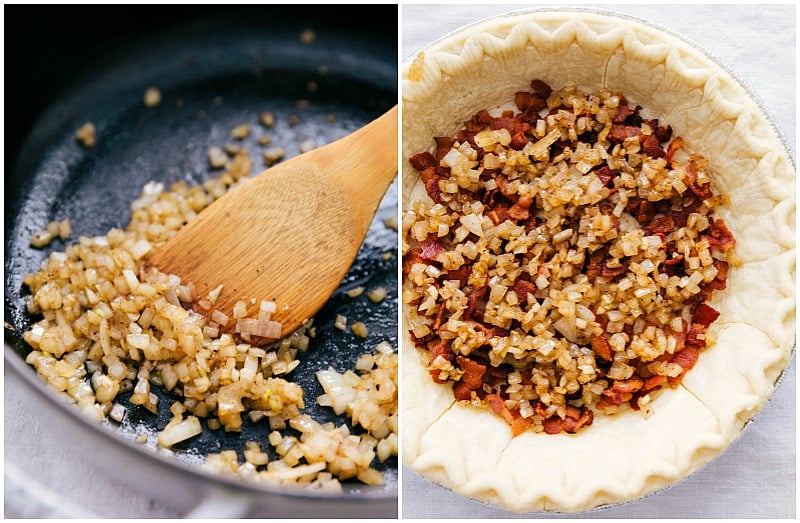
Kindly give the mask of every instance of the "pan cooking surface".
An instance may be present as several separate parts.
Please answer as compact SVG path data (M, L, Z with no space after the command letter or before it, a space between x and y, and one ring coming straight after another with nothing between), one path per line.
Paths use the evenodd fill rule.
M163 182L166 188L181 179L195 185L220 173L208 167L208 147L235 144L249 149L256 174L265 168L261 152L272 146L284 147L287 158L299 154L299 143L310 138L319 146L337 139L372 120L397 103L395 29L375 42L376 35L355 35L324 26L313 26L315 38L311 44L300 43L299 34L310 24L267 22L250 17L231 20L195 21L160 38L154 37L126 46L94 73L83 77L43 113L19 150L10 176L6 174L5 301L6 340L22 358L29 349L19 336L34 320L25 311L22 277L35 270L51 251L61 251L80 236L103 235L112 227L124 228L130 217L130 204L149 180ZM306 412L320 422L345 420L314 403L322 391L313 373L330 366L341 372L352 368L358 356L386 340L397 348L397 232L384 226L384 219L396 216L397 188L396 181L385 197L358 257L335 294L315 318L316 334L297 368L287 377L304 387ZM245 415L241 434L207 430L201 435L176 447L179 458L191 461L226 448L242 451L246 440L259 441L268 450L268 423L252 424ZM158 417L127 402L130 392L116 398L129 408L125 424L116 431L129 437L162 429L169 419L169 397L154 389L160 397ZM41 251L29 247L30 236L50 221L69 217L74 232L66 244L57 240ZM370 333L365 340L332 327L337 314L365 323ZM86 150L74 139L74 131L88 120L97 127L97 145ZM368 291L382 285L390 294L378 305L363 295L352 299L343 292L361 285ZM396 493L397 458L378 465L387 480L386 492ZM160 89L163 99L158 107L146 108L142 101L143 91L151 85ZM230 130L242 123L250 124L250 136L242 141L230 137ZM258 123L262 111L272 111L277 123L270 129ZM265 134L272 138L269 146L258 143ZM396 8L387 12L396 21Z

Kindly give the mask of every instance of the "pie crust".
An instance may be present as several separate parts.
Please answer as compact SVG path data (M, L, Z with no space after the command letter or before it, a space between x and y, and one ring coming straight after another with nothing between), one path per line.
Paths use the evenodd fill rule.
M504 106L537 77L556 89L570 84L589 92L604 87L623 92L631 105L642 105L644 117L657 118L683 138L685 150L707 157L716 193L728 195L730 203L715 209L738 241L735 251L743 262L728 273L727 289L716 292L710 304L722 314L708 329L715 338L677 389L656 393L651 418L631 409L612 416L597 414L592 427L574 434L549 435L526 432L514 438L506 422L489 411L455 401L450 386L434 384L427 370L427 360L410 339L404 306L402 357L402 460L411 470L459 494L517 512L543 511L574 512L637 499L686 477L726 449L769 398L795 347L795 166L776 130L742 85L726 69L684 40L640 21L618 15L581 10L559 9L521 12L480 22L444 38L405 62L402 73L403 149L403 207L408 210L415 199L428 198L408 157L433 148L433 136L452 136L476 111Z

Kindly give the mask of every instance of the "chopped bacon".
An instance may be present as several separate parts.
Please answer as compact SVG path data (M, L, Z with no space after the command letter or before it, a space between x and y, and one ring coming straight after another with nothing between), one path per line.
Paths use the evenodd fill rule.
M517 436L521 434L527 430L534 421L530 418L525 418L521 416L515 416L511 424L512 434L513 436Z
M594 416L591 410L587 408L583 408L579 409L571 406L567 406L567 414L563 421L563 430L568 433L574 433L583 427L592 425Z
M517 297L518 301L523 304L527 304L529 294L534 295L537 289L537 288L532 282L522 279L518 279L515 283L513 289Z
M436 158L439 162L443 159L450 150L455 142L455 138L445 137L435 137L436 145L437 145L436 152Z
M487 215L492 221L494 225L498 225L509 219L513 219L509 211L509 208L501 205L498 205L487 214Z
M684 349L675 353L670 362L681 366L685 370L690 370L694 366L698 359L699 355L699 350L692 348L684 348Z
M716 219L709 228L709 235L707 237L712 248L716 248L724 252L725 252L734 247L736 242L734 237L722 219Z
M654 219L647 224L643 228L645 236L650 236L658 234L668 235L675 231L675 225L672 216L668 215Z
M666 154L666 159L668 163L670 163L675 153L680 150L683 146L683 139L680 137L676 137L669 145Z
M493 118L490 124L490 128L494 130L504 129L508 130L512 134L517 132L518 121L512 118L498 117L497 118Z
M612 361L613 357L611 347L608 341L605 336L601 334L592 338L591 343L592 349L598 357L606 361Z
M644 141L642 145L642 151L648 156L655 159L660 158L664 158L666 155L666 153L659 143L659 139L654 134L648 136Z
M611 388L612 391L624 393L633 393L639 391L643 387L644 383L642 379L638 378L631 378L624 380L615 380L613 385Z
M714 290L724 290L727 286L727 281L728 263L724 261L714 259L713 264L717 269L717 273L712 281L702 286L704 293L705 299L709 299Z
M455 355L452 351L451 344L452 346L452 341L439 339L440 340L428 344L428 348L430 355L430 361L431 363L437 359L437 357L441 356L451 363L455 360Z
M682 323L682 327L681 331L673 331L668 325L664 330L667 335L672 337L675 341L675 347L673 352L677 352L681 350L685 347L685 341L687 336L686 329L687 326L685 321L681 319Z
M427 239L420 243L421 249L420 256L423 260L435 260L441 253L445 252L445 248L437 241L433 239Z
M706 346L705 339L698 337L705 332L705 327L700 324L692 324L691 328L686 335L685 342L686 347L698 348L702 348Z
M483 378L485 383L493 387L494 386L507 383L508 376L510 371L507 365L502 365L498 367L490 366L487 368Z
M543 422L544 431L549 434L557 434L562 432L563 426L563 420L557 416L553 416L542 421Z
M613 171L607 166L609 165L605 165L593 171L600 179L604 186L608 187L618 173L618 171Z
M601 276L603 267L603 262L607 253L607 248L602 248L597 250L589 255L589 261L587 265L586 274L590 282L594 282L597 277Z
M720 313L715 309L704 303L700 303L697 307L693 315L692 320L693 324L700 324L707 327L719 317Z
M463 316L465 320L470 320L474 318L479 320L483 318L483 314L486 304L486 297L489 291L489 287L484 285L471 291L468 295L467 302L467 308L464 312Z
M425 261L421 258L420 254L421 250L416 248L408 251L403 257L403 272L405 276L410 273L412 266L417 263L425 263Z
M608 140L613 143L622 143L626 140L632 138L639 138L641 135L641 128L636 126L616 125L612 125L611 130L608 135Z
M612 122L614 124L623 124L626 119L635 112L627 105L618 105L618 110L615 116L613 117Z
M467 357L461 356L460 355L455 358L458 365L464 372L461 379L471 390L475 390L479 388L483 385L483 376L486 371L486 366L479 363Z
M593 413L587 408L579 408L567 405L565 415L563 419L556 415L551 416L543 420L543 427L545 432L549 434L557 434L562 432L575 433L581 428L585 426L590 426L593 422Z
M521 112L526 113L538 112L546 107L546 100L534 93L526 92L517 92L515 95L515 104Z
M523 149L530 141L530 140L526 134L522 132L514 133L509 144L511 148L518 151Z
M697 173L695 169L694 163L690 161L685 168L687 185L690 191L703 200L709 198L713 195L711 189L710 183L698 184L697 179Z
M686 372L694 366L699 356L699 350L692 348L687 348L675 353L672 358L671 363L677 364L684 369L680 375L673 377L668 377L667 381L671 388L675 388L680 384Z
M431 167L435 168L438 164L437 160L431 153L426 151L426 152L417 153L410 158L409 161L416 170L421 172L426 169Z
M633 397L633 393L613 389L612 388L602 391L602 394L607 403L609 403L612 405L620 405L628 401ZM598 407L600 407L600 402L598 402Z
M642 388L640 392L649 392L655 390L664 386L667 382L667 377L663 375L655 375L646 379Z
M672 130L671 126L664 127L659 125L659 119L649 119L647 120L643 120L643 123L645 123L651 128L653 136L657 139L659 143L664 143L668 142L671 138L672 134Z
M457 400L462 401L467 400L467 401L471 400L471 397L473 389L470 389L468 385L462 381L453 383L453 392L454 396Z
M627 267L623 265L616 267L612 268L608 267L606 263L604 263L601 270L601 276L606 279L611 280L627 272Z
M439 186L439 181L441 178L439 171L436 167L428 167L420 171L420 176L428 194L434 202L440 203L441 193Z
M514 417L511 411L505 406L505 402L499 395L493 394L488 394L485 399L494 413L499 415L510 425L512 425L514 421Z
M467 283L472 270L471 265L463 265L457 269L448 271L444 277L447 280L457 280L459 283L459 287L463 287Z
M545 100L549 97L552 92L552 88L545 82L539 79L536 79L531 82L531 87L534 93L540 97Z
M529 195L522 195L517 201L508 211L510 217L516 220L527 220L530 216L530 207L533 202L533 197Z

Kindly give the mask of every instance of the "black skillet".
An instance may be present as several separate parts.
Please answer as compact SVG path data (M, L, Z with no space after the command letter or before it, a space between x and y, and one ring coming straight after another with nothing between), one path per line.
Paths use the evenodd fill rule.
M289 157L299 154L299 143L310 137L322 145L350 133L397 103L397 6L347 6L175 7L139 6L124 8L68 8L6 8L6 42L14 41L14 55L6 54L5 279L6 366L21 372L35 372L21 361L30 349L19 336L36 318L25 313L23 277L51 252L65 249L59 240L41 251L29 247L30 235L53 219L71 218L73 237L105 234L111 227L124 227L130 216L129 205L148 181L198 183L219 173L209 168L206 151L212 146L238 142L228 135L235 125L249 122L252 135L241 143L251 149L255 174L264 168L258 138L269 133L273 145L284 146ZM315 318L316 336L291 377L306 390L306 411L320 421L344 422L312 400L322 392L313 372L331 366L341 372L353 366L357 357L385 340L397 347L397 234L382 222L396 215L397 183L389 190L355 262L336 293ZM190 461L221 449L243 450L245 440L261 441L267 449L267 426L245 422L241 435L209 430L177 448L177 461ZM122 427L109 423L114 438L161 430L168 420L169 397L161 394L159 416L132 405ZM367 488L346 484L345 497L392 498L396 495L397 459L378 465L387 480L387 487ZM337 313L365 323L370 331L366 341L332 327ZM349 299L343 292L356 286L386 288L390 294L378 305L363 296ZM74 131L87 120L97 127L97 144L88 150L75 141ZM157 86L163 95L160 106L145 108L141 97L148 86ZM274 112L277 122L271 130L258 124L261 111ZM301 42L301 32L313 30L313 42Z

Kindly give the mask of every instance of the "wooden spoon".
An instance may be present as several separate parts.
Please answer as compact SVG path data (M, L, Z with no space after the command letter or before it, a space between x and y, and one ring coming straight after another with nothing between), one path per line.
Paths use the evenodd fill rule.
M283 162L240 184L202 211L150 257L148 263L165 273L178 275L183 283L194 283L199 302L220 285L222 290L210 310L194 309L209 317L215 308L231 319L222 331L234 332L233 307L237 301L246 300L248 317L257 317L261 300L273 301L277 308L270 320L282 323L281 337L288 335L309 319L322 307L339 285L355 258L380 203L397 172L397 110L397 105L382 116L346 137Z

